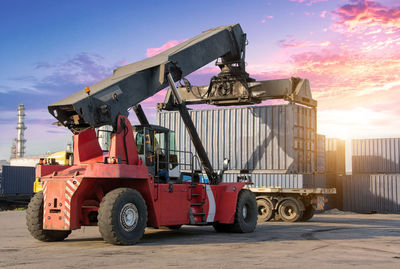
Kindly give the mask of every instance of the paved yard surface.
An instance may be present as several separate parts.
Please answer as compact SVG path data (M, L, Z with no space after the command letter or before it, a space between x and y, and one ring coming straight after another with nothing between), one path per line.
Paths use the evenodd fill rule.
M277 222L264 223L258 226L254 234L218 234L210 227L197 227L185 226L176 232L165 229L147 229L144 237L136 246L115 246L104 243L96 227L88 227L75 231L63 242L45 243L34 240L25 227L25 211L7 211L0 213L0 268L167 268L246 268L336 268L400 268L400 215L384 215L378 214L370 215L348 214L329 215L325 214L317 215L309 222L292 224Z

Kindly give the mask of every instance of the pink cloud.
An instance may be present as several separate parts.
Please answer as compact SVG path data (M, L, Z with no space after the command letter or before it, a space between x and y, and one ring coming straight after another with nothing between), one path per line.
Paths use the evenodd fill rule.
M321 12L320 15L321 18L325 18L327 13L327 11L325 10Z
M323 47L318 51L315 47L310 51L291 54L288 67L266 72L261 67L258 72L249 66L250 75L258 80L286 78L296 76L309 79L313 96L318 102L318 131L334 137L350 138L355 137L371 137L396 136L400 135L398 115L400 111L398 104L400 97L400 77L397 70L400 70L400 52L383 56L370 55L338 48L335 44ZM283 48L284 52L291 49Z
M278 46L285 49L294 49L303 47L304 48L309 48L318 46L325 47L330 45L332 43L329 41L323 41L316 43L317 42L308 41L304 41L296 40L296 38L291 35L288 35L286 39L279 40L278 42ZM314 33L309 33L312 34Z
M151 57L162 52L171 48L187 40L188 39L183 39L185 40L173 40L169 41L161 46L162 47L156 48L148 48L146 51L146 55L147 57Z
M341 26L345 27L345 29L354 31L358 28L364 28L368 26L373 26L400 27L400 6L389 8L382 5L373 1L358 1L354 1L350 4L345 5L332 12L339 20L336 24L336 26Z
M265 17L267 18L266 19L262 19L261 22L261 23L265 23L267 20L268 18L270 20L274 18L274 16L270 15Z
M290 35L288 35L286 39L279 40L277 45L283 48L296 48L303 47L310 44L310 42L308 41L302 41L296 40L294 36Z

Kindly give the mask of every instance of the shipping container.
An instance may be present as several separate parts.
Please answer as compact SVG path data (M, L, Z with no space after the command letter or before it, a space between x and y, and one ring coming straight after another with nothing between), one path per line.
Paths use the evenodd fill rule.
M11 158L10 161L10 166L14 166L29 167L37 167L35 166L39 164L41 158L44 158L49 156L47 155L41 155L37 156L26 157L16 158Z
M400 138L381 138L379 139L358 139L352 140L352 173L400 173Z
M189 111L195 126L212 165L216 169L222 169L223 158L230 158L230 170L261 170L266 173L314 173L316 169L316 110L294 104L287 105L239 107L219 109L193 110ZM175 111L157 112L157 124L175 131L177 150L189 151L195 154L195 150L179 113ZM181 159L186 157L180 157L180 162L189 163L189 160Z
M332 173L345 174L346 170L346 166L345 155L346 155L345 148L345 141L341 139L333 138L326 138L325 141L325 145L326 145L325 149L326 153L325 166L327 174L328 173Z
M351 174L353 175L342 176L342 180L343 210L364 213L400 213L400 174Z
M325 150L326 144L326 140L325 135L317 134L317 150L316 154L317 162L317 173L324 173L326 170L326 148Z
M33 195L33 184L35 180L35 167L10 166L3 166L1 175L0 180L0 196L25 195Z

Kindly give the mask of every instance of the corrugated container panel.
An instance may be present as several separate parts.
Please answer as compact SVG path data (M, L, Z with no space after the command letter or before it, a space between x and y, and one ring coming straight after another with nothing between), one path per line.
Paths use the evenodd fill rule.
M237 178L246 176L250 180L255 184L248 186L255 187L272 187L293 188L303 188L308 186L308 181L312 181L312 175L294 174L257 174L259 173L246 174L226 173L223 177L223 182L237 182Z
M305 173L314 173L316 168L316 135L315 126L316 112L312 109L293 104L288 105L241 107L219 109L193 110L189 111L200 138L212 164L215 169L221 169L224 157L230 159L230 170L268 170L268 172ZM157 113L157 123L176 132L176 140L177 150L196 152L178 112L174 111ZM180 162L187 161L187 157L180 157Z
M345 158L346 153L345 152L345 141L341 139L333 138L326 138L325 141L326 149L325 147L326 155L325 164L326 172L329 173L334 173L345 174L346 165Z
M317 149L316 153L317 163L317 172L320 173L324 173L326 170L325 166L326 158L325 139L326 141L325 135L323 135L317 134Z
M35 180L35 167L10 166L3 166L1 177L0 186L0 195L27 194L33 194L33 184Z
M378 213L400 213L400 174L352 174L354 175L342 176L343 210L365 213L377 212Z
M379 139L358 139L352 140L352 169L353 173L400 173L400 138L381 138Z

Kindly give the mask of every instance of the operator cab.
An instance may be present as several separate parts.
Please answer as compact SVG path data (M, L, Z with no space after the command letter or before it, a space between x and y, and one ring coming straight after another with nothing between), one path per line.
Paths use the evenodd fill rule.
M175 133L167 128L155 125L137 125L133 126L134 138L136 143L139 159L148 167L149 171L154 177L156 181L161 182L178 181L180 176L179 167L177 163L177 158L175 144Z

